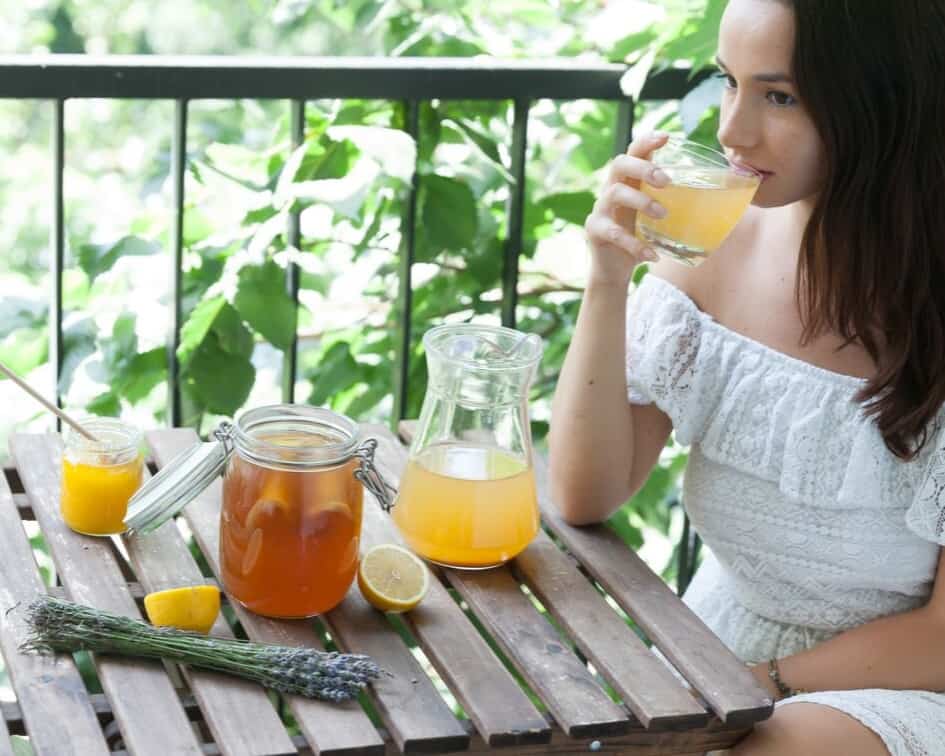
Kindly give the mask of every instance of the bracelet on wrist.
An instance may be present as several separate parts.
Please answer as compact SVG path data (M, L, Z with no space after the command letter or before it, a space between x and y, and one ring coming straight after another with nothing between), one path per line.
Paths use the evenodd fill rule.
M768 677L772 682L782 698L787 698L807 692L806 690L790 688L781 678L778 661L775 657L768 661L767 670Z

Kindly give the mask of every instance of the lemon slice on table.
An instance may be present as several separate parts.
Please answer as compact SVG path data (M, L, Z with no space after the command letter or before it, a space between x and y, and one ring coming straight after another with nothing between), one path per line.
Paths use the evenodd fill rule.
M163 590L147 594L144 599L145 610L151 623L156 626L166 626L208 634L220 611L220 590L216 586L200 585Z
M382 544L370 548L361 559L358 571L358 585L363 596L370 604L381 611L397 613L408 611L417 606L425 595L429 585L429 571L424 562L407 549L395 544Z

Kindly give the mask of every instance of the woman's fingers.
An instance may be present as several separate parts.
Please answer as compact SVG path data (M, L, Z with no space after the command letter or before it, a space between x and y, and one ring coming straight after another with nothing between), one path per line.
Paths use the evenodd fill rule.
M658 259L656 253L645 245L646 244L613 219L604 214L593 213L588 217L585 227L588 240L595 247L600 248L607 247L616 249L629 255L636 260L647 260L654 261Z
M606 270L608 276L628 274L638 262L658 260L658 255L633 233L639 212L658 220L668 214L664 207L641 190L641 184L663 187L670 183L669 177L649 160L650 155L667 141L668 135L654 132L631 142L627 154L618 156L612 161L606 182L585 224L587 238L599 270Z
M654 131L643 135L633 140L628 147L626 154L637 157L648 157L655 150L665 145L669 137L669 133L658 131Z
M654 186L661 187L669 183L669 176L662 170L646 159L630 155L621 155L612 160L608 183L625 182L637 185L641 182L645 182Z
M638 212L656 219L664 218L667 213L666 208L657 201L652 199L638 189L633 188L623 183L616 183L608 186L596 203L593 212L610 217L625 228L631 230L636 226Z
M665 218L667 212L666 208L656 200L652 199L643 192L622 183L616 183L610 185L601 196L595 209L599 212L610 213L616 210L625 209L638 211L657 219Z

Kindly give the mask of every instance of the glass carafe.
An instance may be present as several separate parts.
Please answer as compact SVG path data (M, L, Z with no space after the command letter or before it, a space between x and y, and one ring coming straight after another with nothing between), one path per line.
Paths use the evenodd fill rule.
M518 555L534 539L540 523L532 461L532 448L527 395L543 350L540 338L507 328L466 324L439 326L427 332L423 340L427 358L428 384L421 415L392 515L409 546L422 557L442 565L476 570L499 565Z

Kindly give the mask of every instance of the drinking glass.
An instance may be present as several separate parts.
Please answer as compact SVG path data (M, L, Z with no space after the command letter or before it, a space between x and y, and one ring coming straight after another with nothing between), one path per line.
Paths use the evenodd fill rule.
M722 153L686 139L671 137L667 144L655 152L652 161L669 176L671 183L661 188L642 183L641 188L644 193L664 206L668 212L664 218L658 220L638 212L636 234L659 253L687 265L698 265L717 249L733 229L749 205L761 182L759 174L732 165Z

